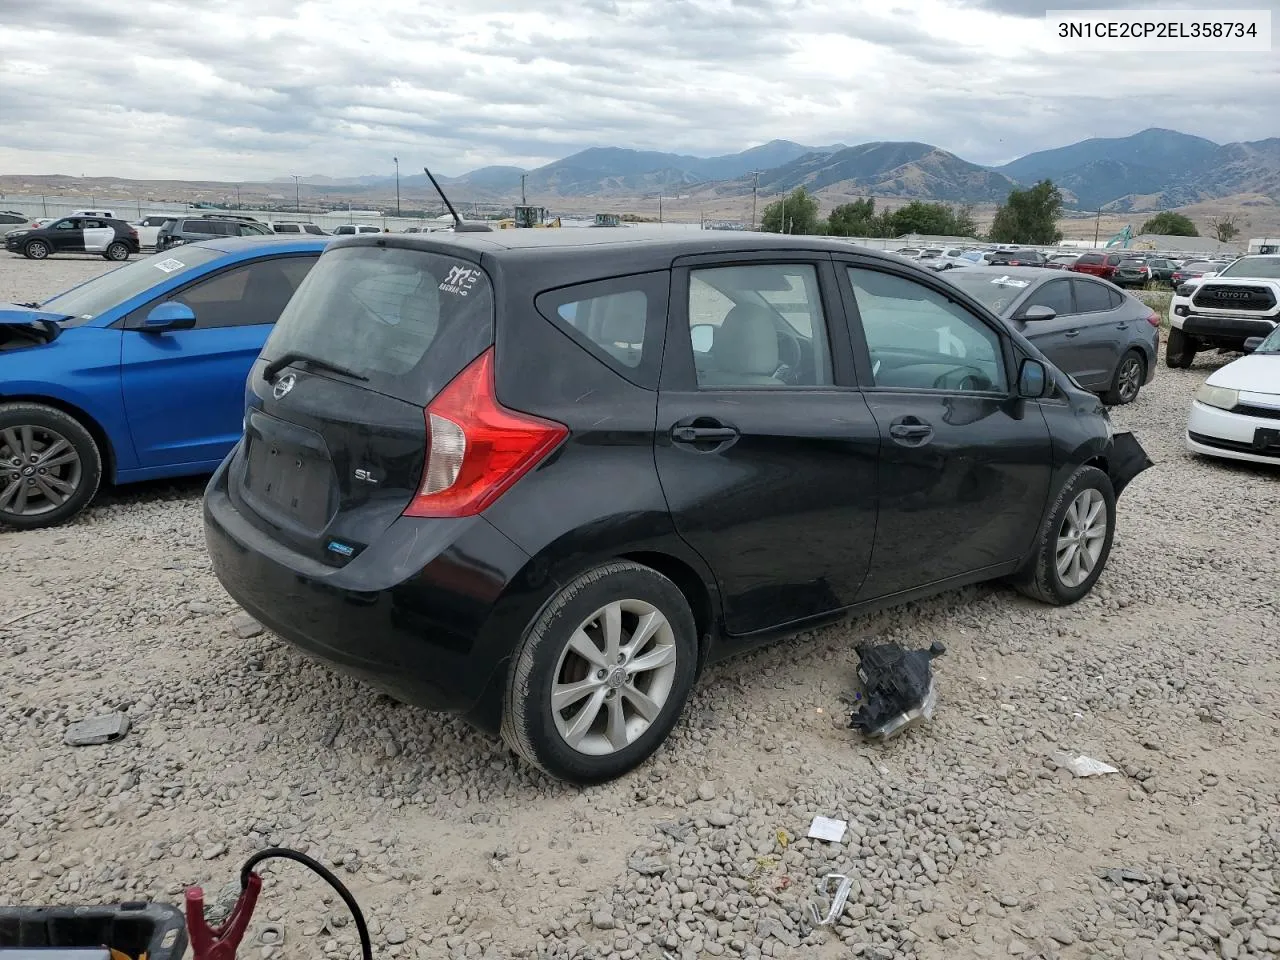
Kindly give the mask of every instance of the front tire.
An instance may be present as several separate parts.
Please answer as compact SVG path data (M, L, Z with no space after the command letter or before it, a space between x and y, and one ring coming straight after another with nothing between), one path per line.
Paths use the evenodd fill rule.
M100 451L91 434L78 420L58 409L41 404L17 402L0 405L0 523L18 529L35 529L63 523L84 509L96 493L101 481L103 465Z
M1082 465L1069 479L1060 490L1037 539L1034 553L1022 576L1014 580L1014 587L1029 597L1056 606L1072 605L1089 593L1105 567L1113 543L1116 500L1112 484L1106 473L1094 467Z
M26 243L23 249L24 256L29 259L38 260L46 259L50 254L51 250L49 244L42 240L33 240Z
M107 248L104 255L107 260L116 262L127 261L130 253L129 248L125 243L117 241L110 244Z
M1103 401L1109 405L1122 405L1131 403L1136 400L1146 377L1146 363L1141 353L1135 350L1129 350L1122 356L1113 376L1110 388L1103 395Z
M1165 359L1167 367L1175 369L1185 369L1190 367L1197 352L1197 343L1193 338L1186 336L1179 328L1172 328L1169 333L1166 345Z
M658 748L678 720L692 688L698 665L698 636L688 602L674 583L653 569L632 562L613 561L583 573L552 599L526 632L513 660L504 707L502 734L508 745L527 761L555 777L582 785L609 781L637 767Z

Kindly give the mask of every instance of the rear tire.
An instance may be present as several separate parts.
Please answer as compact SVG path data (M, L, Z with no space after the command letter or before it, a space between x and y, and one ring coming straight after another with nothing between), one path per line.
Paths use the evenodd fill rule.
M1175 369L1185 369L1191 366L1197 352L1197 344L1194 339L1185 335L1180 329L1172 328L1169 333L1166 345L1165 359L1167 367Z
M1104 403L1111 405L1122 405L1134 402L1137 398L1146 379L1146 360L1138 350L1128 350L1121 358L1114 373L1110 387L1102 396Z
M696 626L687 601L674 583L656 571L632 562L612 561L581 574L552 599L527 630L513 660L504 704L502 737L522 758L554 777L584 785L609 781L637 767L661 745L681 714L697 674L699 649Z
M1082 466L1068 479L1059 492L1038 536L1034 552L1026 568L1012 581L1015 588L1025 595L1051 605L1060 606L1075 603L1090 592L1105 567L1113 541L1116 500L1112 484L1106 473L1094 467Z
M68 520L83 510L96 494L102 478L103 466L100 450L89 431L77 420L59 409L36 403L17 402L0 405L0 524L23 530L55 526Z
M23 252L24 256L29 259L38 260L46 259L51 254L51 249L48 243L42 240L31 240L24 245Z
M117 241L110 244L107 248L104 254L105 258L111 261L119 262L128 260L130 252L128 246L122 242Z

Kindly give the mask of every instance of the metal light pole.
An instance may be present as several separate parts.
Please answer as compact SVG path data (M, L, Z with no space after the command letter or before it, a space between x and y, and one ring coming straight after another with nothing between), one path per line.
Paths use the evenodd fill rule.
M396 215L398 219L400 216L400 191L399 176L398 157L394 157L393 161L395 165L396 191Z
M756 230L757 199L759 171L753 171L753 194L751 226L752 231Z
M293 178L295 181L295 208L297 212L301 213L300 202L300 176L294 174Z
M242 209L241 205L240 186L238 183L235 185L236 197L236 210L238 211Z
M526 192L526 184L527 174L521 174L521 205L527 205Z
M1101 215L1101 208L1099 208L1096 215L1095 222L1095 232L1094 247L1096 248L1099 242L1100 219Z
M659 221L661 225L664 222L663 217L663 196L660 194L658 198L659 202Z

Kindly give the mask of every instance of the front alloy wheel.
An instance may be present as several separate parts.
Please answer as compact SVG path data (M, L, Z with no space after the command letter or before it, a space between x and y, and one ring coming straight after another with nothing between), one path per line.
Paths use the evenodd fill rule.
M1026 595L1053 605L1069 605L1079 600L1091 590L1105 567L1113 541L1116 503L1113 485L1107 473L1093 466L1080 466L1059 491L1038 535L1032 555L1021 570L1011 578L1013 585Z
M639 765L659 747L678 719L691 690L698 666L698 632L687 600L675 583L655 570L629 561L612 561L582 573L552 598L529 626L515 652L508 680L502 723L503 738L520 756L553 776L579 784L599 783L615 778Z
M1106 503L1098 489L1087 488L1078 494L1066 511L1057 540L1055 560L1058 575L1064 585L1070 588L1078 587L1091 575L1098 563L1107 540L1108 514Z
M30 529L55 525L80 512L98 490L102 472L101 455L91 434L77 421L63 411L40 404L16 402L0 405L0 523L20 529Z

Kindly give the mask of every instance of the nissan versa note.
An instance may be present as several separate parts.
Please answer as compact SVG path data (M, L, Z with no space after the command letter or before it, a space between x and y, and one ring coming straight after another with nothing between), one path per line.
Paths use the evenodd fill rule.
M673 729L701 667L721 656L832 618L1000 577L1048 604L1072 604L1091 590L1111 550L1117 495L1150 461L1131 434L1114 432L1103 407L975 299L904 259L818 239L747 234L681 237L561 230L352 237L332 243L290 301L247 380L244 436L208 484L203 515L215 572L235 599L270 628L305 651L416 705L459 712L553 776L581 783L607 781L642 763Z

